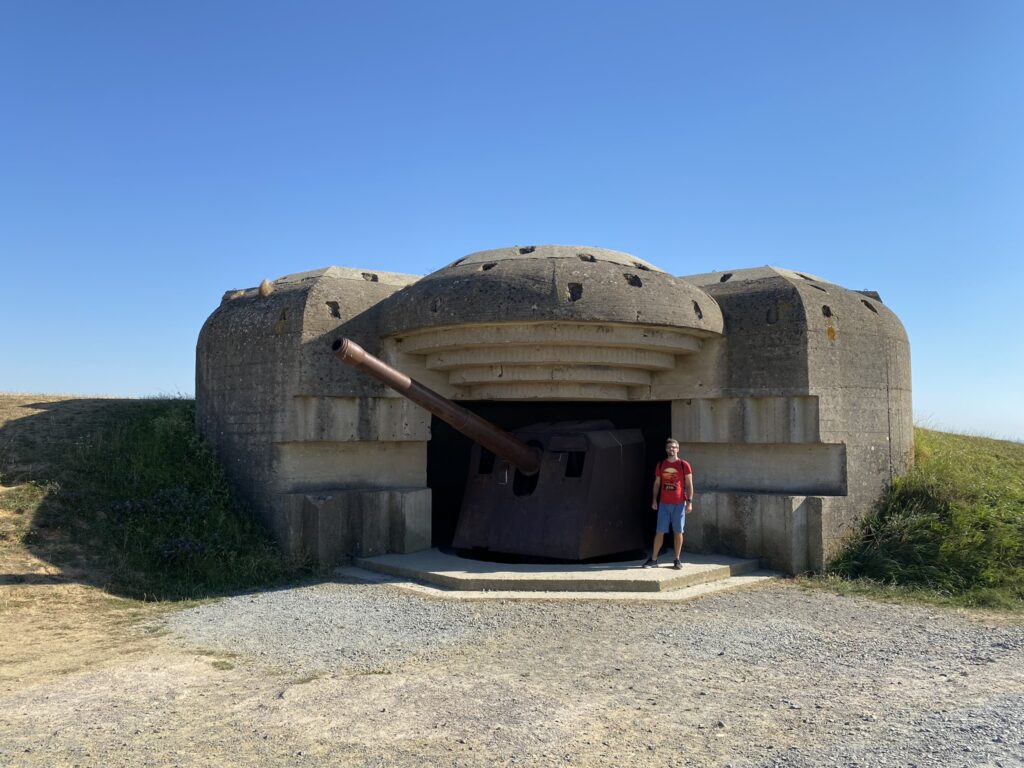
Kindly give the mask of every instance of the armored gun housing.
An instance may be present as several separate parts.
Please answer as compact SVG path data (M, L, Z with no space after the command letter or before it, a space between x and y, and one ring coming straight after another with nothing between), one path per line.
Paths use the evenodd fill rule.
M643 545L641 490L643 476L644 440L640 429L618 429L609 421L603 420L533 424L509 433L447 399L376 358L348 339L340 339L331 346L339 359L372 376L441 419L474 441L466 487L453 545L462 550L579 561L640 549Z

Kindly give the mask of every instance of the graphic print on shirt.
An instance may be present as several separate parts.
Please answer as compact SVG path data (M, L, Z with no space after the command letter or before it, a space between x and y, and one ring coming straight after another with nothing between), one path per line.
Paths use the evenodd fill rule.
M678 476L679 474L677 469L673 467L665 467L662 471L662 486L663 490L670 493L674 493L677 488Z
M692 472L687 462L680 460L673 462L666 460L659 464L658 473L661 482L660 487L660 502L665 503L681 503L686 499L684 485L686 475Z

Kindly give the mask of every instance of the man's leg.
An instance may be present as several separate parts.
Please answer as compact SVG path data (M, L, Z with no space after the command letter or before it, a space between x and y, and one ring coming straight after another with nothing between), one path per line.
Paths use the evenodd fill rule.
M673 512L671 522L673 534L674 561L673 567L677 570L681 569L680 559L683 543L683 535L685 523L685 506L681 504L673 507Z
M658 557L664 538L664 533L670 530L670 521L667 504L660 504L658 508L658 514L656 524L656 531L653 543L651 557L645 567L657 562Z
M652 550L651 560L657 561L664 539L664 533L658 531L655 535Z

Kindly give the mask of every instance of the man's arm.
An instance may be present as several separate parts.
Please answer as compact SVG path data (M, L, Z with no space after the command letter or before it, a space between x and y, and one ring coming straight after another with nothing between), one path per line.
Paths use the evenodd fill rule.
M658 509L658 500L660 489L661 480L659 476L656 475L654 481L652 493L653 495L651 509Z
M685 485L686 497L690 506L692 506L692 502L694 495L694 487L692 472L685 476Z

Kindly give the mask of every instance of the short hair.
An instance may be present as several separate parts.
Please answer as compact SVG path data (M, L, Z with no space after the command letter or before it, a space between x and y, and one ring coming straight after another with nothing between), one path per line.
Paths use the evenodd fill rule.
M680 442L676 439L672 437L668 437L666 441L666 445L672 443L673 443L678 446L680 445Z

